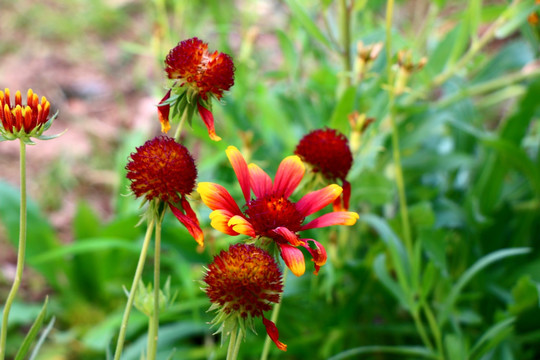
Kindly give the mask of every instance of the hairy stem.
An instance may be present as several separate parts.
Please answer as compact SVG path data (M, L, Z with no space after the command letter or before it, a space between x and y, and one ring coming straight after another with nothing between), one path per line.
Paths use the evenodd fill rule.
M26 181L26 144L20 139L20 206L19 239L17 257L16 273L14 281L9 293L4 307L2 319L2 325L0 335L0 359L3 360L5 356L8 325L8 320L11 307L19 288L22 278L23 273L26 247L27 217Z
M134 300L137 287L141 277L144 266L151 237L155 223L156 217L154 213L150 213L146 215L149 216L146 233L138 262L132 283L121 324L119 335L115 352L114 360L119 360L123 349L127 327L127 325ZM151 205L149 211L153 211L153 210Z

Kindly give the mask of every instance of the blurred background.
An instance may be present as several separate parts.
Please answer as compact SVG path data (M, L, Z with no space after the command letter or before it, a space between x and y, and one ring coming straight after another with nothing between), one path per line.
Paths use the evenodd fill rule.
M391 70L397 75L406 68L406 88L390 108L386 50L374 56L360 73L358 48L385 41L385 1L284 0L280 1L84 0L0 1L0 87L45 95L59 115L49 133L68 131L56 140L40 141L27 148L29 207L27 264L22 287L10 319L8 354L13 354L48 295L55 323L37 359L102 359L113 349L125 301L123 286L130 286L145 229L136 226L141 213L138 202L130 196L124 168L130 153L160 131L155 107L170 85L162 68L165 56L179 41L196 36L209 43L209 48L232 55L236 68L234 86L214 108L217 134L224 139L218 143L211 142L199 117L184 133L183 141L196 158L200 180L224 184L238 200L242 196L224 152L232 144L271 174L308 131L326 126L337 128L350 138L355 162L348 178L352 185L351 209L362 216L354 228L313 230L308 233L325 245L330 260L315 277L310 263L303 278L288 277L278 326L282 340L290 346L286 354L273 349L269 358L292 359L364 358L533 359L540 355L539 308L540 260L537 255L540 236L540 123L538 113L538 5L533 1L396 1L391 34L393 55L405 50L403 57L393 56ZM209 327L208 301L198 284L204 267L219 250L240 239L228 238L209 227L208 210L201 203L195 207L206 233L206 246L203 252L175 219L165 218L162 281L169 275L177 299L161 316L159 359L218 359L227 352ZM0 299L6 298L15 272L18 225L19 144L15 142L0 142ZM404 260L411 285L399 290L399 260L391 258L406 236L400 218L390 116L396 117L415 256ZM135 309L129 325L125 359L139 359L146 342L146 318ZM257 335L249 334L239 354L245 359L258 359L264 339L265 329L258 323ZM355 113L375 119L363 133L350 128L348 115ZM426 327L434 349L420 336L416 315ZM490 259L485 256L515 246L528 255L500 252ZM418 315L413 304L433 310L436 320L426 311ZM144 280L151 281L151 261L149 257ZM460 300L447 305L449 294ZM427 350L407 352L414 346Z

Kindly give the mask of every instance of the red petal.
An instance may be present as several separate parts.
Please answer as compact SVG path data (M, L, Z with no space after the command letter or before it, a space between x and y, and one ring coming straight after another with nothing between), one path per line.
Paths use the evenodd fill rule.
M314 274L317 275L319 270L321 266L325 264L327 260L327 254L325 248L320 243L315 240L311 239L302 239L306 241L306 243L304 246L311 254L315 265L315 269Z
M279 227L271 231L281 236L288 241L290 245L295 246L303 245L303 242L301 242L296 234L288 229L288 228L283 227Z
M247 164L245 160L240 152L237 148L233 146L229 146L226 151L227 156L232 166L237 177L245 199L247 204L250 200L250 196L251 192L250 185L250 176Z
M299 276L303 275L305 271L305 264L304 257L302 251L294 247L287 244L279 244L281 255L285 263L294 275Z
M263 323L266 329L267 333L272 340L280 350L285 351L287 350L287 345L279 341L279 333L277 328L275 324L271 321L262 316Z
M250 174L250 184L256 197L259 198L263 197L266 195L271 193L272 189L272 181L269 175L263 170L258 166L252 163L248 165L248 169Z
M243 215L240 209L228 191L222 186L218 184L207 182L202 182L198 184L197 191L200 195L202 200L210 209L215 210L226 210L231 213L235 215Z
M207 109L199 103L197 103L198 110L200 115L208 130L209 138L215 141L220 141L221 137L217 136L215 132L214 125L214 119L213 115L210 110Z
M197 220L195 221L189 216L184 215L181 210L177 208L170 204L170 208L173 213L178 220L185 226L188 231L194 238L201 247L204 243L204 236L202 230L199 225Z
M163 133L167 133L170 129L169 117L170 109L170 105L168 104L163 104L164 102L170 98L171 90L171 88L162 99L158 105L158 117L161 124L161 130Z
M282 195L286 198L290 196L294 191L302 179L305 171L305 168L301 160L298 156L294 155L285 158L280 164L278 168L274 182L273 191L278 195Z
M303 197L296 203L296 208L299 213L304 217L310 215L326 206L334 201L342 192L342 188L336 184L332 184L322 189L308 193Z
M306 230L308 229L325 227L335 225L348 225L346 226L354 225L359 217L359 215L355 212L345 212L342 211L338 212L334 212L326 214L314 219L306 225L302 226L301 230Z
M341 197L337 197L334 201L333 206L333 210L336 211L346 211L350 208L349 207L351 192L351 186L349 182L345 180L343 180L343 192Z

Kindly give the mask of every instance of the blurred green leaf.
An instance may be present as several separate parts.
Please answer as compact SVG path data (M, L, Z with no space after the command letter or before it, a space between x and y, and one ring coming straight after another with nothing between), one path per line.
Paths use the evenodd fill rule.
M342 94L340 99L335 108L329 123L331 128L337 129L343 133L347 133L350 126L348 120L348 115L352 113L354 106L356 91L356 87L349 87Z
M39 314L32 325L18 351L15 357L15 360L21 360L25 359L38 333L41 329L41 327L47 312L48 297L47 297Z
M512 288L512 295L514 302L508 306L508 310L512 315L517 315L530 308L535 307L537 308L540 307L540 285L532 280L529 275L523 275L518 281L516 285Z
M500 321L489 328L475 344L472 348L470 352L469 359L473 360L480 359L484 354L495 346L500 342L506 338L512 331L512 327L515 321L515 317L511 317Z
M438 359L437 355L428 349L422 347L412 346L364 346L362 347L354 348L342 352L329 358L328 360L340 360L350 358L358 358L358 355L367 354L372 354L385 353L390 354L407 356L411 356L415 358Z
M445 231L441 229L424 229L420 231L418 238L421 242L428 256L439 269L444 276L448 275L447 263L446 258L446 250Z
M321 43L328 48L333 48L330 42L319 27L310 16L305 8L296 0L285 0L288 6L292 13L294 19L298 21L306 30L312 37Z
M519 3L517 6L510 8L506 11L506 15L509 20L503 25L496 30L495 35L498 38L503 38L507 37L519 27L526 22L529 15L538 9L539 5L533 4L530 2L524 1Z
M409 307L407 299L401 288L399 286L392 278L388 272L386 262L386 254L379 254L373 263L373 268L376 275L379 280L394 296L400 303L405 309Z

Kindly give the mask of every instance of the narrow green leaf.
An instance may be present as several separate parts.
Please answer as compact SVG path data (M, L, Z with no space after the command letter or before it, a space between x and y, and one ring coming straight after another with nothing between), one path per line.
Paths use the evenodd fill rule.
M348 87L343 93L333 112L332 116L330 120L330 127L337 129L344 133L347 133L349 127L348 122L348 115L353 111L356 93L356 87Z
M332 48L332 45L324 33L321 31L320 26L317 25L309 15L305 8L295 0L285 0L288 6L292 13L294 19L298 20L301 24L311 36L320 42L328 48Z
M510 317L499 322L490 327L482 336L476 343L471 350L468 359L473 360L480 359L487 351L492 349L500 342L509 335L512 330L512 327L516 319L515 317Z
M394 296L400 303L404 308L408 308L407 301L406 297L402 290L399 286L391 277L388 272L386 264L386 254L379 254L376 258L373 264L373 268L376 275L379 280Z
M439 322L442 326L446 320L458 297L462 290L473 277L488 266L497 261L513 256L522 255L530 252L531 248L511 248L509 249L502 249L491 253L481 258L475 263L460 277L448 296L441 310L439 318Z
M56 318L54 317L53 317L47 326L46 326L37 342L28 360L35 360L39 354L40 349L48 335L52 330L55 323Z
M510 20L506 23L496 30L495 34L496 38L505 38L518 29L522 24L526 22L529 15L538 9L539 6L526 1L524 1L517 5L518 6L507 11L510 12L506 15Z
M41 328L44 319L46 315L48 302L48 297L47 297L41 310L31 327L23 341L15 357L15 360L24 360L31 347L33 342Z
M353 358L358 359L357 355L367 354L371 354L382 353L399 355L408 356L416 358L439 359L437 355L427 348L415 346L386 346L382 345L380 346L377 345L373 346L364 346L351 349L342 352L329 358L328 360L340 360L349 358Z

